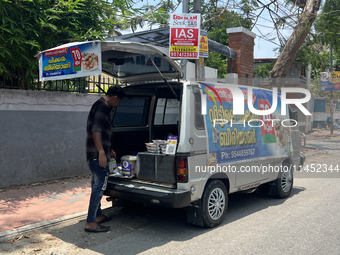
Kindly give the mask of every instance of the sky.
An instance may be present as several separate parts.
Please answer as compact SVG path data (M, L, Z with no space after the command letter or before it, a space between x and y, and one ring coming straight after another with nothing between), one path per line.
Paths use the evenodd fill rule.
M273 23L270 21L270 17L267 11L264 11L261 17L258 21L256 26L251 31L256 34L254 49L254 58L278 58L278 51L273 51L279 47L280 43L277 37L276 31L273 27ZM286 37L284 38L289 38L293 30L288 28L286 29L281 29L280 32ZM264 39L264 34L268 38L273 38L274 43Z

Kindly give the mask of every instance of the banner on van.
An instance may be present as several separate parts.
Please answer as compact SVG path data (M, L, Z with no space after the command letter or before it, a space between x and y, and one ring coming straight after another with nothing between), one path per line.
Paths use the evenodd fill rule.
M257 115L251 112L248 107L248 89L240 87L244 95L244 99L245 115L233 115L233 96L229 89L225 88L213 88L215 84L205 83L200 83L202 99L205 101L206 109L205 119L206 121L206 129L208 140L208 166L229 162L256 158L260 157L289 155L292 149L291 144L289 127L281 125L285 116L281 116L281 103L280 94L278 94L278 105L276 109L272 114L266 115ZM272 100L272 92L267 90L253 89L252 102L255 108L261 110L266 110L271 108Z
M102 67L101 66L101 55L100 42L86 42L82 43L76 42L78 43L72 43L43 52L40 57L39 62L39 81L69 79L74 78L101 74Z

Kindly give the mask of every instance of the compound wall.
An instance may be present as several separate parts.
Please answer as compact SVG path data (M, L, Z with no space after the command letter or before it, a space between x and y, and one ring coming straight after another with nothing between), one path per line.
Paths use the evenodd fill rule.
M100 96L74 93L0 89L0 188L16 185L23 185L43 181L89 174L90 172L86 164L85 145L87 116L91 106Z

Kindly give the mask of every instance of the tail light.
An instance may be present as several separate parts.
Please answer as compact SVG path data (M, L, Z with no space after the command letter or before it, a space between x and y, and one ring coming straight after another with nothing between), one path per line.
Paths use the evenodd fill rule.
M188 182L188 173L187 162L187 158L177 158L177 178L178 182L184 182L184 183Z

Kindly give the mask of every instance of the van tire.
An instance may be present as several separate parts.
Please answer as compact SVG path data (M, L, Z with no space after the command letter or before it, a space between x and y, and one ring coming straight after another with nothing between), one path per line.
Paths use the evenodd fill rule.
M221 224L227 210L228 202L228 193L224 184L219 180L212 180L214 181L209 181L204 191L202 198L202 206L203 222L203 226L211 228ZM208 209L210 204L210 210Z
M282 169L279 174L278 178L276 179L275 192L275 197L280 198L286 198L289 196L290 196L293 186L293 173L292 169L291 164L285 163L282 164Z

